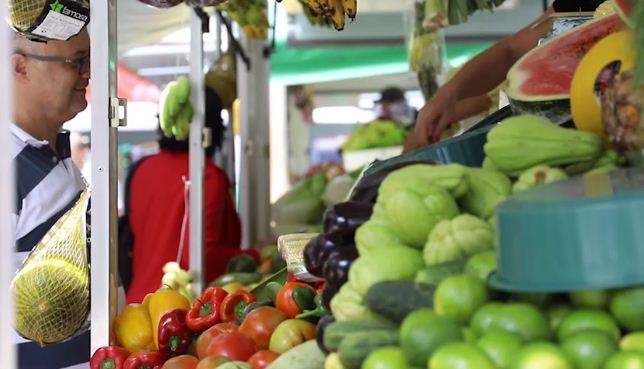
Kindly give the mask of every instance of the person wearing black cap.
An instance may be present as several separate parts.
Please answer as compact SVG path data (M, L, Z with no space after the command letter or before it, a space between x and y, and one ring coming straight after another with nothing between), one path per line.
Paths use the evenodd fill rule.
M415 147L425 145L440 140L440 133L451 125L469 116L463 116L462 112L468 111L462 107L469 100L479 98L492 90L505 80L508 71L517 60L537 45L539 40L547 35L551 31L545 27L539 27L543 20L554 12L594 11L604 0L556 0L539 19L527 27L500 41L465 64L459 72L451 80L441 87L419 112L416 121L414 136Z
M378 119L383 120L391 120L396 122L406 128L410 127L414 121L416 112L408 103L405 97L404 91L396 87L388 87L381 91L379 99L375 101L378 108Z

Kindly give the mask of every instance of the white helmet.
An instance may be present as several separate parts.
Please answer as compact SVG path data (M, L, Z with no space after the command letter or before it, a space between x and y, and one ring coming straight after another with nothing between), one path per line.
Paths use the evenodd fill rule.
M9 24L13 29L31 39L40 41L57 40L66 40L78 34L82 29L86 27L90 20L90 9L89 0L8 0L8 10L9 15L7 20Z

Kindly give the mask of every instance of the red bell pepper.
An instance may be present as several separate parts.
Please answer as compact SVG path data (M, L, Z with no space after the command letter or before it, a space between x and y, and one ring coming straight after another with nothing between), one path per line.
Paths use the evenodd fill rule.
M216 287L211 287L206 289L200 297L196 299L192 307L189 311L186 318L186 322L188 326L193 332L198 333L202 332L216 324L221 322L219 309L222 302L228 294L224 289Z
M256 299L249 291L243 290L240 290L228 295L221 304L220 309L221 322L232 322L236 320L241 320L243 317L244 310L247 305L256 301Z
M92 356L90 360L90 369L123 369L123 365L126 360L130 354L126 349L116 346L105 346L96 350Z
M159 352L162 354L170 356L175 356L180 355L186 352L192 340L192 332L186 324L186 320L187 310L183 309L175 309L163 315L159 322L158 332Z
M166 356L157 351L145 350L132 353L126 360L123 365L123 369L160 369L166 361Z
M314 299L316 295L315 290L309 284L298 282L288 282L278 291L276 298L276 307L280 310L285 313L288 318L292 319L306 311L315 309L316 305Z

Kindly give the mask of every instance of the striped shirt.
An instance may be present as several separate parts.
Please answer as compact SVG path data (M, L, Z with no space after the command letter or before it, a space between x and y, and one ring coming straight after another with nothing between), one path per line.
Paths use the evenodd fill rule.
M85 187L85 183L79 171L72 162L69 138L69 132L59 132L57 139L57 153L52 150L48 142L36 139L15 125L11 123L11 149L10 154L16 169L16 210L12 215L15 227L16 245L15 270L18 270L29 253L62 215L73 207L80 194ZM33 369L84 368L89 358L90 335L88 331L63 343L41 347L36 343L23 339L16 334L14 342L18 343L18 365L20 369Z

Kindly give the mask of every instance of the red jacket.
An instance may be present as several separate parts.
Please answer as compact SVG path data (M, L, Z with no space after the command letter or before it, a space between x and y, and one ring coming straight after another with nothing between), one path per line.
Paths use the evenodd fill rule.
M146 158L133 173L130 184L130 225L135 238L132 253L132 280L127 292L127 303L141 302L147 293L157 290L161 284L163 266L166 262L176 260L180 239L182 222L184 215L184 183L181 177L189 178L189 153L166 151L162 150L159 154ZM204 260L207 283L225 272L226 263L232 257L240 253L241 233L241 225L229 191L230 185L226 174L210 160L206 160L204 184L204 239L205 243ZM189 227L188 225L180 264L184 269L188 269L189 255Z

